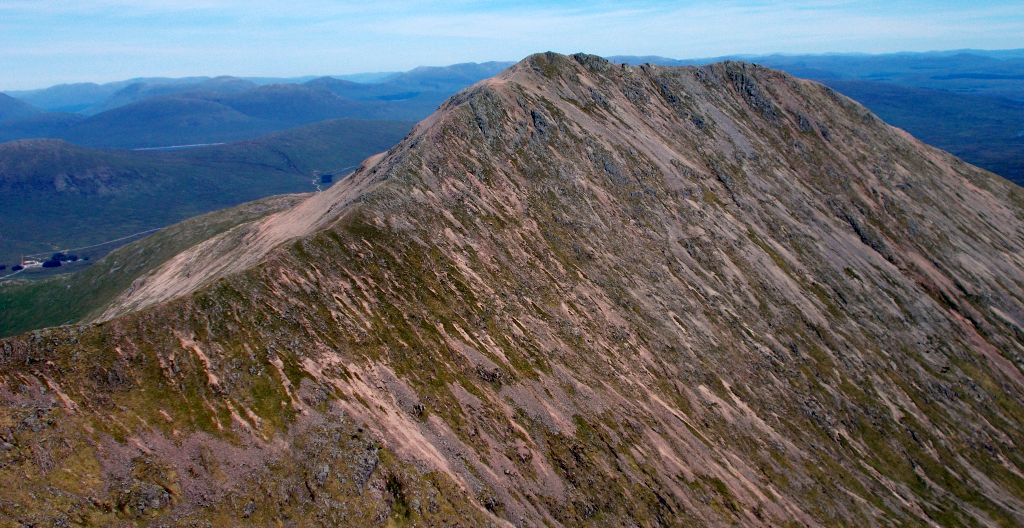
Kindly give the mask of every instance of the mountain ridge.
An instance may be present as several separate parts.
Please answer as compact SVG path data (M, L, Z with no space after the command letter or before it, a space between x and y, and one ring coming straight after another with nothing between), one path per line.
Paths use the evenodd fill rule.
M756 66L730 62L697 68L622 67L589 55L537 54L455 96L387 154L369 159L351 178L291 209L210 239L134 285L107 321L1 341L0 388L10 471L33 475L22 489L0 496L42 522L70 510L99 522L118 520L274 524L286 516L323 522L537 525L836 524L1014 524L1024 510L1020 340L1024 293L1024 196L1012 184L914 140L828 88ZM28 456L32 440L50 437L48 457L82 453L68 470L95 483L57 497L45 491L57 470Z
M343 116L418 121L431 113L448 97L473 82L495 74L513 63L492 62L458 64L445 67L422 67L399 73L356 76L371 82L353 83L344 76L282 79L239 78L227 76L172 79L140 78L103 85L59 86L40 91L14 92L28 101L40 103L49 110L72 110L91 115L132 103L141 103L129 112L116 112L91 121L86 115L45 113L6 123L0 138L60 137L73 142L95 146L130 148L231 141L292 125L299 121ZM1024 151L1024 132L1018 127L1024 104L1021 98L1024 67L1019 51L954 50L949 52L886 54L752 55L712 58L673 59L655 56L612 56L610 60L637 65L648 62L666 66L700 65L729 59L754 62L827 84L867 106L884 119L913 133L916 137L1020 184L1024 181L1020 160ZM237 108L260 100L255 110L263 116L238 116ZM88 103L84 109L60 98L74 95L77 88ZM177 113L176 119L152 119L157 111ZM279 85L276 97L268 98L268 85Z

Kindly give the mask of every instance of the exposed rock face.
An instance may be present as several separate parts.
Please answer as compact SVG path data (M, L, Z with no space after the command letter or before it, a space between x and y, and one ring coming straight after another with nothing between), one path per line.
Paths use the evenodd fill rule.
M1012 525L1024 523L1024 346L1024 198L1014 185L918 142L825 87L754 66L730 62L696 69L620 67L591 56L537 55L453 98L387 155L371 161L347 181L296 208L205 242L136 284L98 325L50 330L1 343L0 479L24 484L0 489L0 517L20 522L306 525L356 524L567 525Z

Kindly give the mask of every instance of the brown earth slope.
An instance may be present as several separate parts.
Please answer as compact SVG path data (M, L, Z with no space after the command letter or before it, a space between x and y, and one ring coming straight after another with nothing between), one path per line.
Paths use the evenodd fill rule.
M1024 194L1010 183L922 144L823 86L739 62L697 68L621 67L593 56L537 55L453 98L387 155L370 160L349 179L295 207L210 239L136 282L97 324L48 330L0 342L0 482L0 519L7 523L216 526L449 525L793 525L1010 526L1024 524L1024 322Z

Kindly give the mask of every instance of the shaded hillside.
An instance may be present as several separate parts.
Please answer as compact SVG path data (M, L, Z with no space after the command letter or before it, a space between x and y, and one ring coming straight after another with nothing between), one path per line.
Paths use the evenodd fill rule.
M0 132L0 140L48 137L62 139L83 146L107 148L140 148L239 141L301 125L337 118L369 118L375 120L384 115L375 105L343 99L325 90L316 90L294 85L273 85L233 94L218 94L200 93L151 98L122 106L88 117L80 117L62 122L42 122L37 118L23 121L15 120Z
M15 91L10 92L16 97L42 109L53 112L77 112L82 111L110 96L124 85L111 83L103 85L95 83L72 83L57 85L42 89L34 90Z
M181 251L240 224L254 220L294 205L302 199L302 195L282 195L262 199L232 208L194 217L115 250L91 266L77 273L57 276L42 280L17 280L0 283L0 336L7 336L43 327L74 323L96 316L119 294L127 289L135 279L157 267Z
M29 118L37 115L42 112L26 103L2 93L0 93L0 123Z
M141 80L126 85L105 98L101 103L94 104L82 112L89 114L95 114L144 100L159 97L194 93L217 94L228 94L239 93L251 90L257 87L257 83L248 80L227 76L211 78L205 78L175 82L154 83Z
M739 62L684 69L620 67L593 56L544 54L455 96L386 155L371 158L353 176L293 207L231 230L181 253L133 283L94 325L59 328L0 342L0 422L8 448L0 452L0 478L23 482L0 490L0 514L22 523L78 523L398 525L843 525L1020 525L1024 508L1024 384L1020 352L1024 306L1024 196L1018 188L886 125L859 105L817 84Z
M52 140L19 141L0 145L0 264L15 264L22 254L48 253L62 249L91 245L152 228L164 226L198 214L274 194L314 191L314 172L328 173L340 177L367 156L390 148L408 132L410 124L379 121L335 120L279 133L249 142L174 151L111 151L90 149ZM107 252L117 246L101 248Z

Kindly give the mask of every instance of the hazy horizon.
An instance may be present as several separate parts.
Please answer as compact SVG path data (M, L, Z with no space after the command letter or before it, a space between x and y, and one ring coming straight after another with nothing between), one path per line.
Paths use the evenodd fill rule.
M515 61L537 51L584 52L606 55L656 55L683 59L735 55L851 53L875 54L973 49L1000 50L1024 48L1024 14L1016 1L992 0L965 5L954 1L913 1L892 5L882 2L845 2L836 0L695 2L639 1L618 2L538 1L357 2L317 0L296 4L277 0L255 3L238 0L191 0L169 4L155 0L86 0L72 4L47 4L26 0L0 1L0 71L6 72L0 90L27 90L68 83L87 82L103 83L140 77L236 76L241 77L291 77L407 70L417 66L494 61Z
M419 67L445 67L463 64L481 64L493 62L503 62L514 63L526 58L527 55L513 59L495 59L476 61L465 61L442 64L420 64L404 70L391 70L336 72L311 72L288 76L237 74L213 72L177 76L167 75L140 75L99 80L83 79L22 88L5 88L0 85L0 93L29 92L63 85L86 84L105 84L145 79L159 79L178 80L192 78L214 78L225 77L255 80L295 80L309 78L387 75L405 72ZM776 52L754 53L733 53L711 56L700 56L688 57L647 54L633 54L617 53L603 54L604 57L655 57L685 61L689 60L698 61L732 57L812 56L870 56L939 54L961 52L994 53L1008 53L1019 52L1024 56L1024 48L987 49L973 48L956 48L915 51L900 51L873 53L851 51L847 52L793 53ZM579 52L589 53L583 50L559 52L565 54L571 54ZM541 53L554 50L540 50L532 53Z

